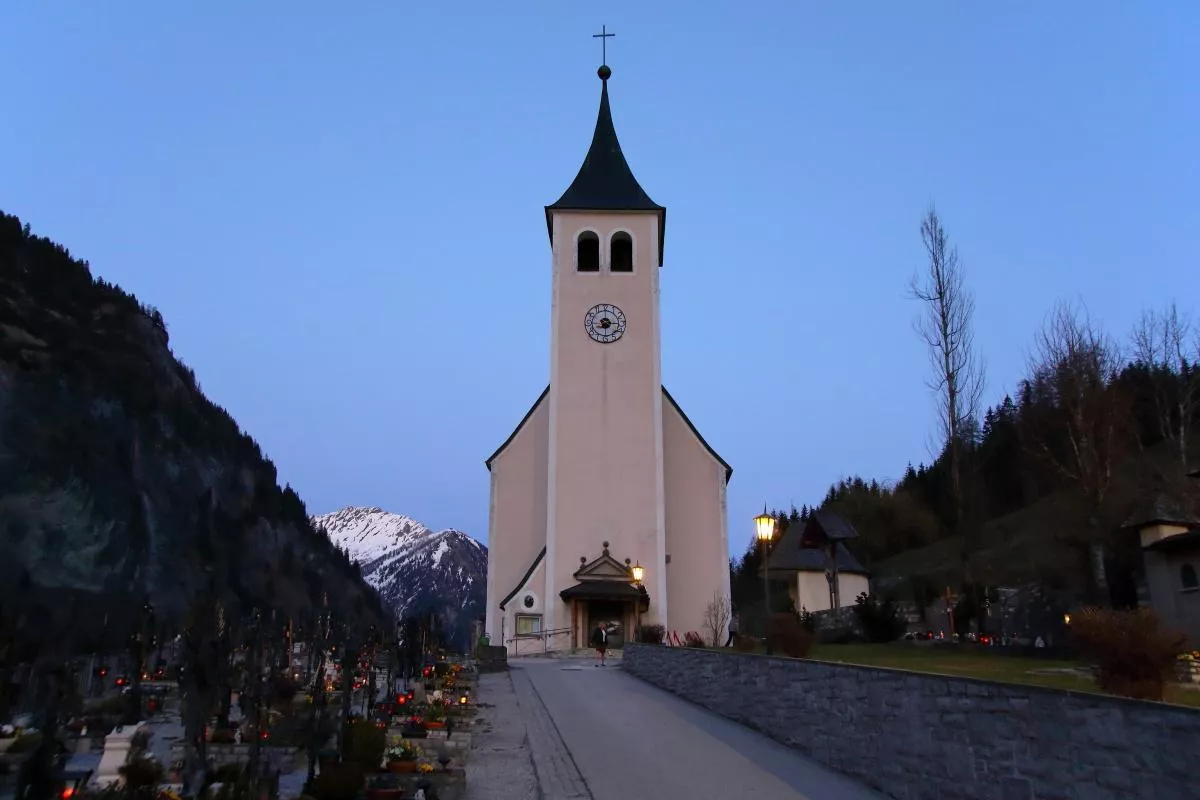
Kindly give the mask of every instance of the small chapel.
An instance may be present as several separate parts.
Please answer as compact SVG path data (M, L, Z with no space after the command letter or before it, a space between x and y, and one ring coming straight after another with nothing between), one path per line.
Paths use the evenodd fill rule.
M485 629L493 646L504 644L511 654L584 649L597 625L605 628L610 649L634 639L640 626L661 625L681 641L689 631L704 632L707 606L730 601L726 487L733 471L696 429L661 381L660 277L664 254L666 208L654 202L636 179L621 149L614 126L609 93L610 67L598 69L602 89L592 142L576 177L559 199L544 208L551 252L551 333L549 383L509 436L485 462L490 474L489 549Z

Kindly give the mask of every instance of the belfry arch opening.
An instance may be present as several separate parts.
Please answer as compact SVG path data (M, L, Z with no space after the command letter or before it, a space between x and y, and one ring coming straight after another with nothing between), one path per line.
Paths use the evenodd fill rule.
M600 268L600 242L597 234L590 231L584 231L578 236L577 243L576 265L579 272L598 272Z
M633 242L629 233L618 231L612 235L610 242L610 267L612 272L633 272Z

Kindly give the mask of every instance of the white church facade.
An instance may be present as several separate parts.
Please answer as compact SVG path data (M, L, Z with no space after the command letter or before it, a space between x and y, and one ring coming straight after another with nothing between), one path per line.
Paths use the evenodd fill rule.
M609 68L601 66L601 104L590 149L572 185L545 211L552 252L550 383L504 443L485 461L490 473L489 550L485 630L494 646L502 643L513 653L584 648L597 624L606 626L613 647L633 638L637 625L659 624L682 639L688 631L703 631L706 608L711 601L729 603L726 487L733 470L705 441L661 382L659 278L665 240L665 208L653 202L634 177L621 150L612 121L608 90Z

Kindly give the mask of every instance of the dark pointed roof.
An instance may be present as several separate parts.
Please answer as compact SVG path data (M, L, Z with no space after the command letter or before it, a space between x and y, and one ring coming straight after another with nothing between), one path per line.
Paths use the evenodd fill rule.
M553 239L552 210L653 211L659 215L659 266L662 262L665 230L665 207L656 204L638 183L622 152L612 119L607 84L611 71L607 66L602 66L598 72L602 82L601 100L592 142L582 165L573 182L558 200L545 208L549 235Z
M825 551L801 546L800 525L790 525L768 556L767 565L773 577L781 577L780 573L789 573L798 571L811 572L824 572L827 565ZM838 540L836 550L838 572L865 575L869 574L865 567L854 557L842 542Z
M824 532L827 538L835 540L858 538L858 533L851 523L839 514L826 510L815 510L810 515L809 524L817 526Z
M1138 529L1160 524L1187 526L1200 525L1200 520L1175 498L1162 491L1158 491L1129 517L1121 527L1127 529Z

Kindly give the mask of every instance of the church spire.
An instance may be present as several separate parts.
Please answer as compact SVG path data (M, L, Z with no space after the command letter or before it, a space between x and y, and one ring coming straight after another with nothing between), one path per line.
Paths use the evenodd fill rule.
M598 114L591 145L575 179L559 199L546 207L547 225L553 239L552 212L558 210L646 211L659 214L659 262L661 266L666 209L653 201L636 180L622 152L612 119L607 83L612 71L607 65L602 65L597 73L602 82L602 90Z

